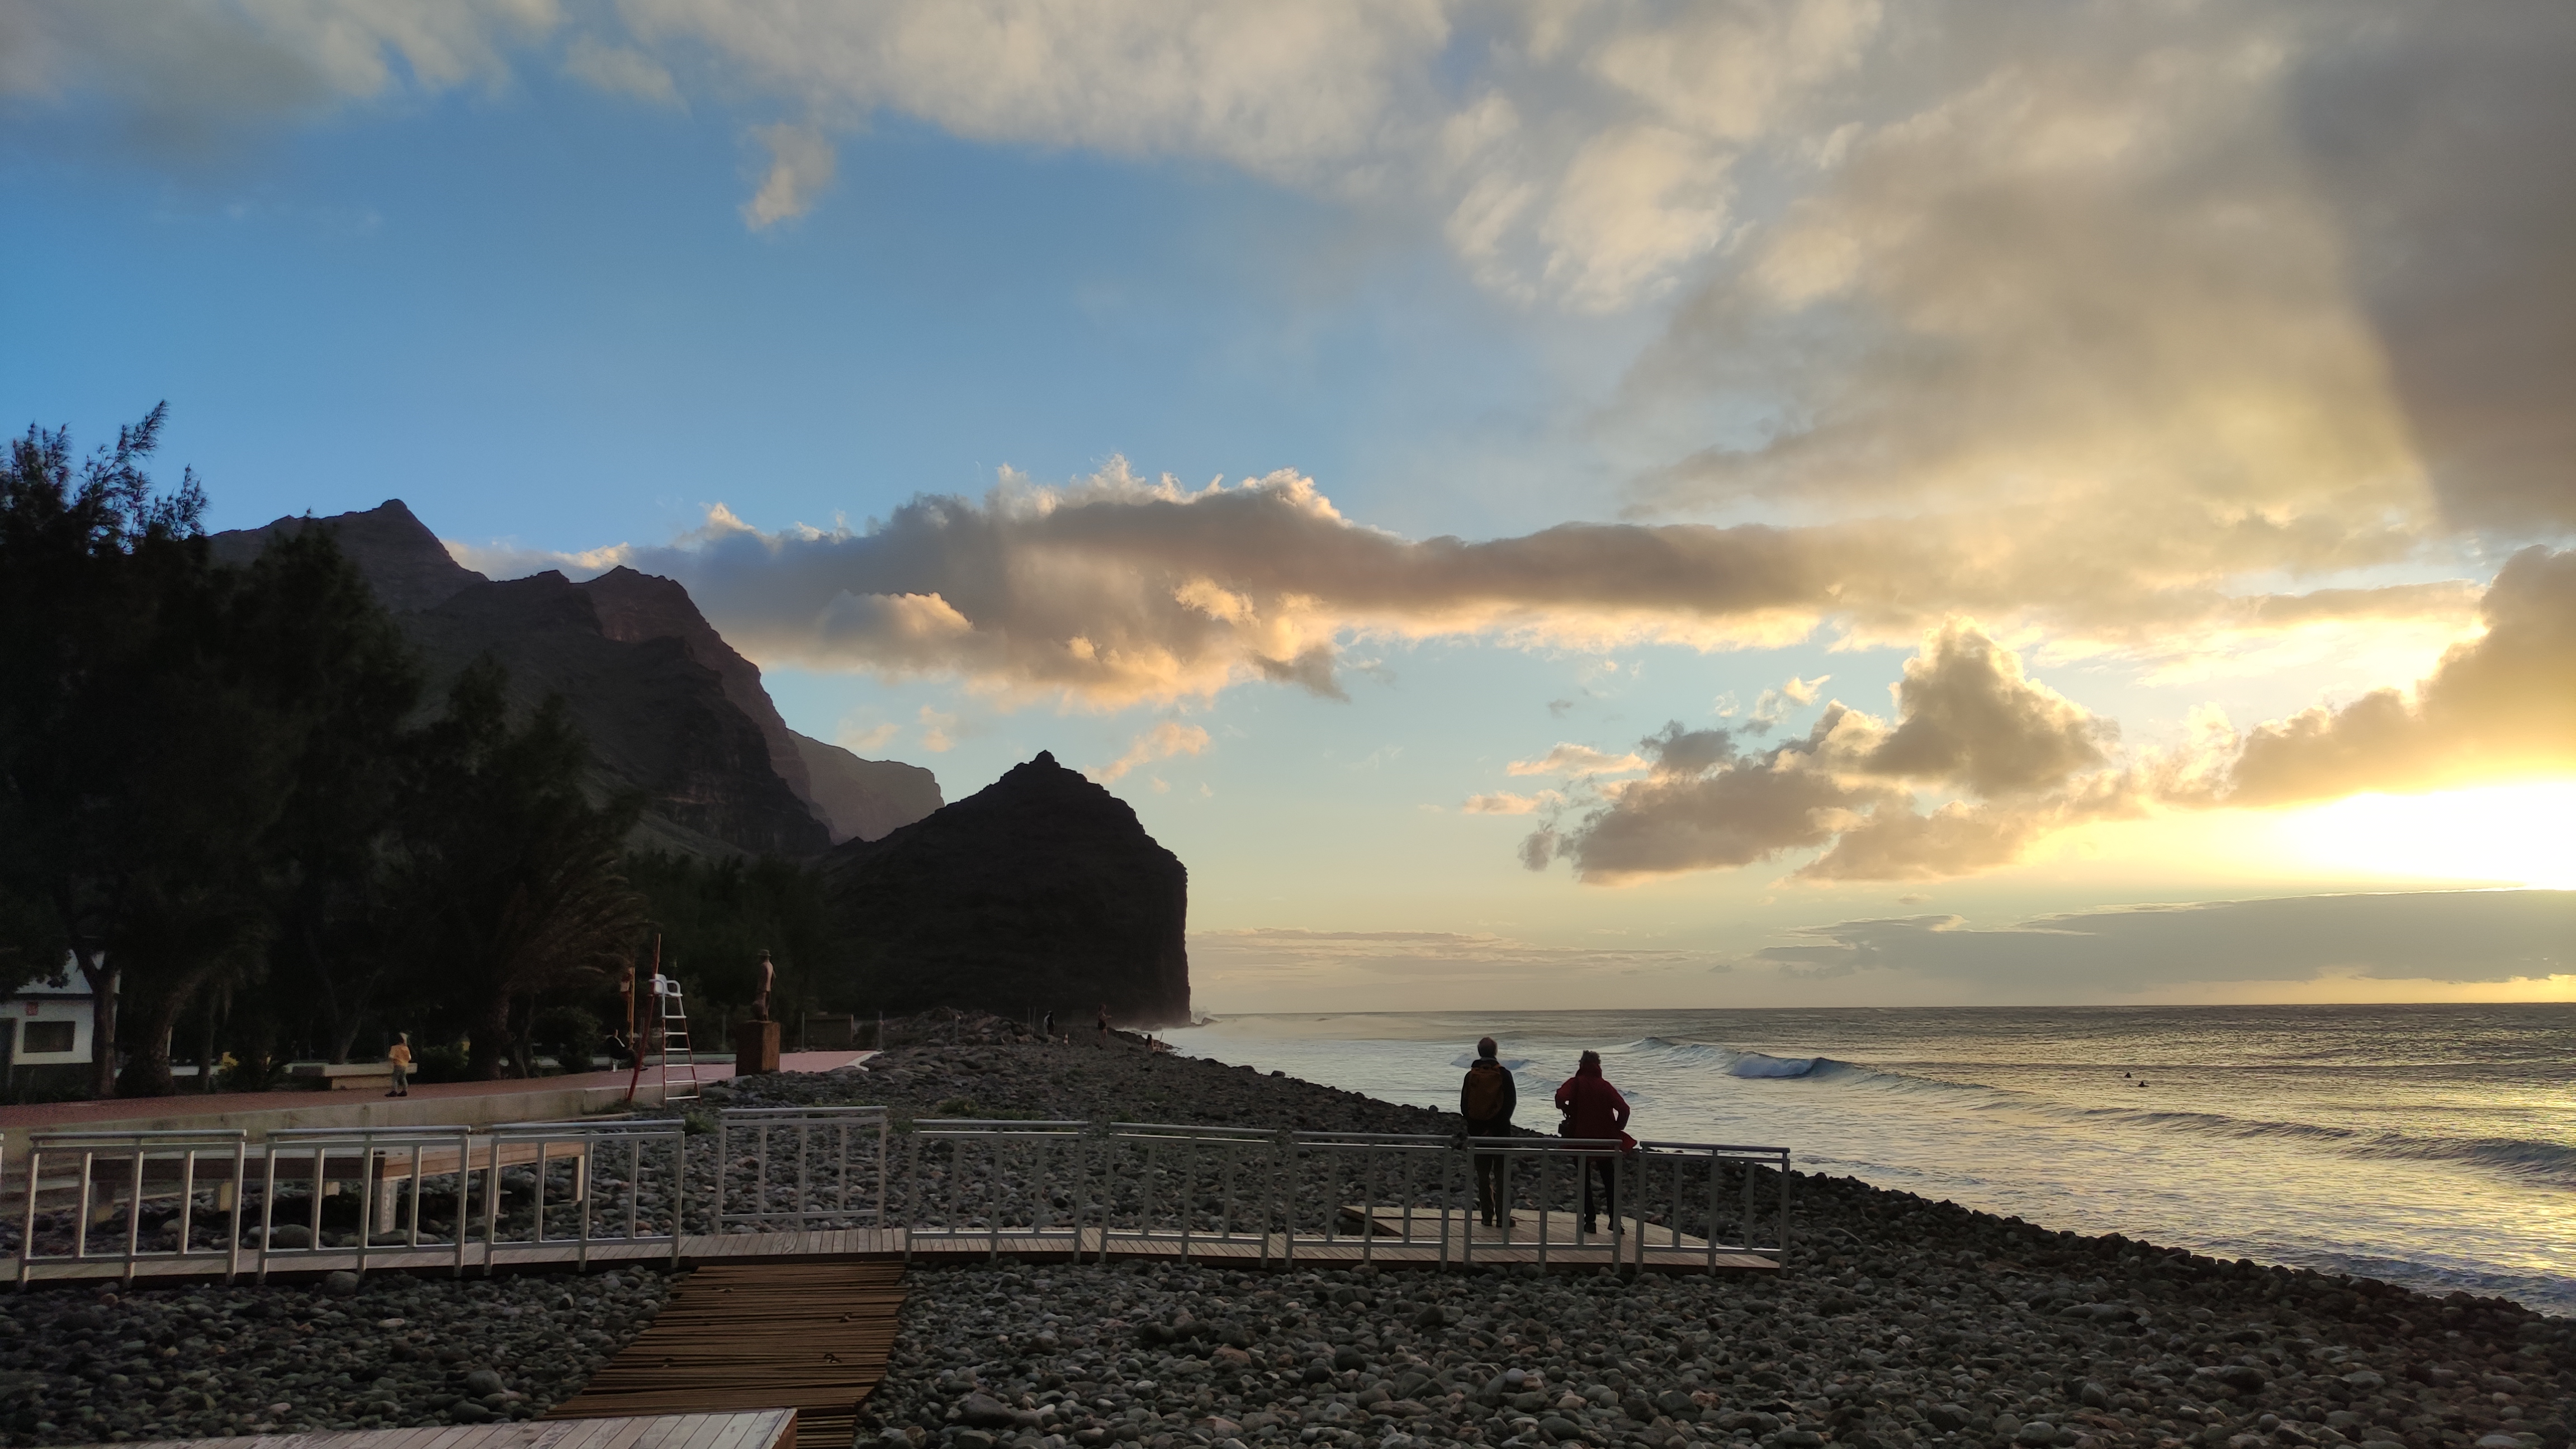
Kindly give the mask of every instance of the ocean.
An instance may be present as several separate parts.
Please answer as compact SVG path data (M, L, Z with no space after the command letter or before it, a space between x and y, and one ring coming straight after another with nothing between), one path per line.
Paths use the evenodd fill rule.
M1170 1032L1175 1050L1455 1112L1458 1081L1479 1034L1495 1035L1521 1089L1518 1125L1553 1131L1552 1091L1589 1047L1633 1105L1636 1137L1791 1147L1798 1166L2088 1234L2113 1232L2215 1255L2359 1274L2430 1290L2504 1295L2551 1314L2576 1314L2576 1004L2531 1005L2118 1008L1833 1009L1245 1015Z

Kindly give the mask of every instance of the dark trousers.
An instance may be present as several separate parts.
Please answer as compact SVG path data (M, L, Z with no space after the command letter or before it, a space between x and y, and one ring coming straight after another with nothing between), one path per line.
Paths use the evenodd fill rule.
M1488 1226L1499 1225L1510 1209L1504 1183L1506 1154L1491 1152L1477 1152L1473 1157L1480 1222ZM1468 1136L1497 1138L1510 1136L1510 1122L1506 1119L1498 1122L1468 1122Z
M1615 1235L1619 1230L1619 1208L1616 1195L1618 1164L1615 1158L1606 1154L1586 1156L1582 1172L1583 1192L1583 1219L1586 1232L1593 1231L1596 1215L1595 1178L1599 1186L1599 1203L1607 1208Z

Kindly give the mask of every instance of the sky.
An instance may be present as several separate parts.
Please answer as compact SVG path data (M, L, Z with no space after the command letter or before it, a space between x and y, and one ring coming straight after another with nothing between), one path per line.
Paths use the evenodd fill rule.
M1208 1011L2576 998L2576 221L2576 11L2564 5L1883 2L1170 5L1131 0L744 0L176 0L155 6L23 0L0 6L0 183L17 203L0 255L0 395L16 419L96 441L166 399L165 469L195 468L219 529L404 500L464 561L495 576L628 565L681 580L805 733L932 768L955 800L1044 748L1114 790L1189 867L1195 1000Z

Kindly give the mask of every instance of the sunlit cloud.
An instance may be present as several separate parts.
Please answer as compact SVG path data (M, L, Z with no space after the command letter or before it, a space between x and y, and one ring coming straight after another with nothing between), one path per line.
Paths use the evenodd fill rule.
M1956 915L1849 921L1789 932L1790 941L1752 951L1740 961L1812 976L1899 971L1974 980L1988 989L2133 993L2178 983L2295 980L2326 975L2476 982L2545 980L2576 965L2576 891L2520 891L2316 896L2113 908L2043 917L1997 928L1974 927Z
M1208 748L1211 736L1204 728L1166 720L1159 723L1150 731L1137 737L1118 759L1085 772L1095 782L1105 784L1115 781L1139 766L1183 755L1198 755ZM1157 791L1168 791L1168 785L1158 780L1154 784Z
M1506 773L1512 776L1625 773L1648 769L1648 761L1634 753L1614 756L1581 744L1560 743L1541 758L1511 762L1506 767Z
M766 168L757 190L742 210L745 224L757 231L806 214L836 175L836 154L832 142L812 126L781 124L759 129L754 135L767 154Z

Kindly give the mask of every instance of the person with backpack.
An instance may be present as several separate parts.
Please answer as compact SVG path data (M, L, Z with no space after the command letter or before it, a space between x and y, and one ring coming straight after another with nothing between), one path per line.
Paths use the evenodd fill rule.
M1565 1114L1559 1136L1570 1139L1615 1140L1633 1147L1624 1130L1630 1118L1630 1106L1603 1074L1599 1052L1587 1050L1581 1054L1576 1075L1563 1083L1555 1093L1555 1104ZM1600 1181L1600 1201L1608 1206L1614 1237L1621 1229L1616 1193L1617 1160L1607 1153L1586 1154L1581 1172L1583 1187L1583 1232L1588 1235L1596 1230L1595 1178Z
M1478 1055L1461 1084L1460 1110L1470 1137L1508 1137L1511 1133L1511 1119L1516 1107L1516 1087L1511 1072L1500 1064L1496 1040L1487 1035L1477 1042ZM1509 1226L1508 1204L1503 1179L1505 1160L1503 1153L1478 1152L1473 1159L1481 1224L1488 1227Z

